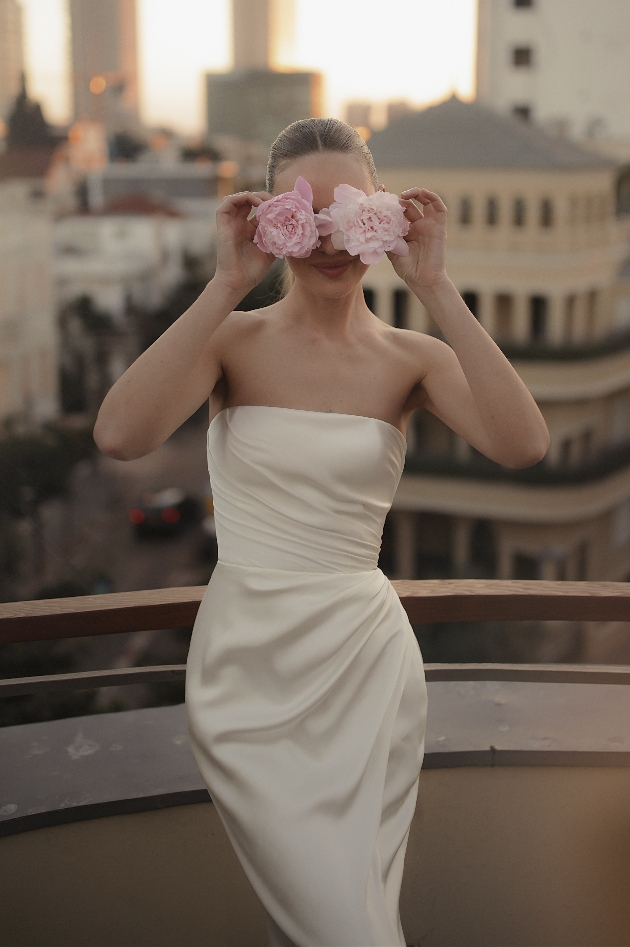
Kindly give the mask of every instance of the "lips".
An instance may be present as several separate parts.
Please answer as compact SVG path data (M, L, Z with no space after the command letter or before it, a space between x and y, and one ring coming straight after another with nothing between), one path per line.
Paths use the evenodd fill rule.
M315 264L315 268L324 275L330 278L339 278L344 275L350 266L352 261L350 260L342 260L338 261L326 261L325 263Z

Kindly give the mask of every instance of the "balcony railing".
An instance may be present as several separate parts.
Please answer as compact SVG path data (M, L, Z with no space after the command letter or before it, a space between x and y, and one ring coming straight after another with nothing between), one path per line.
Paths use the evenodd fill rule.
M610 583L479 580L394 581L393 583L412 624L440 622L530 620L609 621L630 622L630 586L625 583ZM1 604L0 609L0 643L9 643L104 635L118 633L188 627L193 623L206 587L189 587ZM578 665L490 664L426 664L426 676L429 681L461 680L536 681L575 683L630 683L630 667ZM0 698L46 691L182 680L186 674L184 664L113 669L0 680Z
M531 342L522 343L509 341L499 341L500 348L509 360L520 361L550 361L554 362L577 361L597 358L630 349L630 331L625 331L614 332L600 338L581 342L554 344L542 342L535 343Z
M508 469L480 455L473 455L468 459L460 459L450 454L436 454L415 450L407 455L405 469L406 474L425 474L433 476L444 476L491 481L496 481L543 486L564 486L590 483L630 466L630 442L623 442L605 448L575 464L552 466L543 461L531 467L520 469Z
M629 943L630 909L628 905L630 762L627 733L629 691L613 685L630 685L630 667L549 664L428 664L429 724L418 805L412 821L401 900L402 919L408 943L461 947L571 944L580 947L607 947ZM207 944L234 947L266 944L264 913L235 858L217 812L198 774L187 740L182 706L151 708L1 729L5 804L0 842L0 868L4 883L0 947L64 944L68 947ZM562 620L630 622L630 585L623 583L455 580L397 581L394 585L413 624L456 621ZM191 626L205 589L200 587L0 604L0 643L34 641ZM0 681L0 696L184 678L184 665L114 669Z

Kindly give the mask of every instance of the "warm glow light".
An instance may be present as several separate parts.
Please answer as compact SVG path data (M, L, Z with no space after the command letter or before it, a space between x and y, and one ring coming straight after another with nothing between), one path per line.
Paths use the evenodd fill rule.
M371 136L372 133L369 127L363 126L355 126L355 129L358 134L363 140L363 141L367 142Z
M107 82L105 78L99 75L100 76L95 76L90 80L89 87L90 91L95 95L99 95L104 92L107 86Z
M390 100L408 100L413 107L438 100L455 91L466 99L473 96L476 0L388 0L386 5L379 0L295 0L295 39L292 50L283 46L279 68L315 69L325 74L326 113L343 117L347 100L371 100L378 104ZM203 72L230 67L230 0L137 0L139 60L142 115L149 124L170 126L190 133L204 130ZM27 69L31 94L43 102L47 115L54 121L67 120L70 114L69 32L67 0L21 0L25 15Z
M218 176L222 178L226 178L230 179L235 177L238 173L239 167L237 163L230 160L219 162L218 169Z

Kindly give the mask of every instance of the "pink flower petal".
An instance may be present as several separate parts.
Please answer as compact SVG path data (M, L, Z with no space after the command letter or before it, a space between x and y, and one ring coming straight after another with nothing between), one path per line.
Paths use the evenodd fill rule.
M314 216L316 227L320 236L325 236L330 234L334 231L336 227L335 223L329 215L326 209Z
M406 241L405 242L402 238L398 238L393 248L393 252L401 256L407 256L409 253L409 247Z
M335 230L332 234L332 243L335 249L342 250L346 249L345 243L344 234L342 230Z
M366 197L366 193L361 190L353 187L347 184L341 184L334 189L334 198L336 202L342 203L346 203L350 201L354 202Z
M295 182L294 189L300 196L310 204L312 204L313 198L313 193L310 185L303 177L299 176Z
M365 264L370 265L380 262L384 255L384 251L380 250L363 250L359 255L361 262Z

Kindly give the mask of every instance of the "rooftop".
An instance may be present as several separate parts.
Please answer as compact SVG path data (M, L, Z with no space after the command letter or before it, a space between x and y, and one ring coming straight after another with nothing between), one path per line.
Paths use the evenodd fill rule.
M606 168L615 166L615 162L585 149L566 139L550 135L540 128L521 119L500 114L476 102L465 102L453 95L450 99L430 108L409 113L373 135L369 143L376 165L404 167L417 166L440 167L562 169Z

